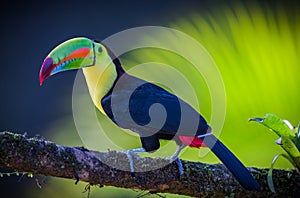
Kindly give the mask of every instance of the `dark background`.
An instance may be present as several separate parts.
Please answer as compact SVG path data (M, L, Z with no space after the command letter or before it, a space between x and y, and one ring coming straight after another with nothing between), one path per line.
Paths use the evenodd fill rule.
M71 97L73 84L76 72L67 72L62 75L53 76L50 83L46 81L41 88L39 84L39 70L44 58L54 46L70 38L78 36L84 36L101 40L120 31L137 26L158 25L166 26L176 16L183 16L192 9L196 9L200 12L206 11L223 3L229 3L229 1L176 1L170 0L152 1L148 0L108 1L47 1L7 2L0 6L1 47L0 84L1 95L0 110L0 131L10 131L18 133L23 133L27 132L30 137L39 134L51 140L51 134L43 134L43 131L57 119L66 115L72 115ZM19 177L14 176L8 177L0 178L0 197L22 197L22 192L31 188L36 188L35 182L26 178L19 182ZM8 171L0 169L1 172Z

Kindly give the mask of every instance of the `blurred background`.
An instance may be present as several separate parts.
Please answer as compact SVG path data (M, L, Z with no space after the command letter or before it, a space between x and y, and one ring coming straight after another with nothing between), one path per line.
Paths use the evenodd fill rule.
M300 54L300 4L295 1L176 1L169 0L161 1L128 1L56 1L43 2L33 1L8 3L0 7L1 27L1 70L0 77L1 99L0 108L1 112L0 131L9 131L33 136L38 135L62 145L75 146L83 145L75 127L72 115L72 92L76 71L67 72L54 76L39 87L39 70L43 60L53 47L72 37L84 36L101 40L120 31L133 27L150 25L171 27L187 33L201 43L209 52L219 69L223 79L226 92L226 114L224 126L220 138L241 160L246 166L269 167L273 156L284 151L273 142L277 137L265 128L255 123L246 122L249 117L262 117L268 111L290 121L295 126L299 124L300 96L299 60ZM77 185L71 180L38 176L31 177L9 176L4 175L0 180L1 197L88 197L83 193L86 183L81 182ZM129 69L140 63L154 61L171 65L182 70L195 88L202 114L208 119L211 113L210 98L206 85L201 76L197 76L188 62L181 57L166 51L158 50L144 49L131 52L120 57L125 69ZM102 188L92 187L91 197L134 197L141 193L130 190L107 187ZM199 150L188 149L180 158L190 160L211 163L218 163L217 159L211 155L199 158ZM275 167L284 168L292 168L286 160L280 159ZM139 147L139 140L137 139L124 144L129 148ZM36 178L42 183L42 190L37 187ZM13 171L0 169L1 173ZM188 50L190 46L179 46ZM173 195L168 195L168 197L180 197ZM99 114L99 118L105 120Z

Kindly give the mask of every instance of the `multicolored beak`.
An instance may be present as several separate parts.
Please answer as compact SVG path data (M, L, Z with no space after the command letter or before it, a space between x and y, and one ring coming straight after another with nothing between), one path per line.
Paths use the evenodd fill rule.
M49 53L49 54L45 59L40 70L40 85L42 85L43 81L48 77L57 73L64 71L86 67L95 65L95 58L94 45L93 41L87 38L79 37L81 38L74 38L67 41L59 45Z

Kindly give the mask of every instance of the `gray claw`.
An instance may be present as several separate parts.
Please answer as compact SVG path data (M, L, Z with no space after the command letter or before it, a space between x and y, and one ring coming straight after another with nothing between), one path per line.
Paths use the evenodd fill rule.
M121 152L125 153L128 158L130 167L130 171L133 172L134 172L134 164L133 157L134 157L138 160L142 158L138 156L137 153L146 152L144 148L137 148L139 149L127 150Z
M134 166L133 157L134 153L131 152L133 151L127 151L126 154L128 158L130 167L130 171L133 172L134 172ZM137 156L136 154L135 156Z
M183 166L181 161L178 157L174 158L173 155L170 159L170 163L173 163L171 162L176 161L176 163L177 163L180 175L181 177L184 173Z

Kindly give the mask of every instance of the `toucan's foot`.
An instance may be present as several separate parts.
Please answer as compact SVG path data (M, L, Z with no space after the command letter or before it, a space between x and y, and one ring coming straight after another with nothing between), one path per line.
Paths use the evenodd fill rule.
M138 149L129 150L121 151L127 155L129 161L130 169L131 172L135 172L134 168L134 164L133 157L137 158L138 159L142 159L136 154L138 153L145 152L147 151L143 148L136 148Z
M170 158L170 163L174 162L172 161L176 161L176 162L178 166L180 176L182 176L184 173L183 166L181 161L179 157L178 157L174 159L173 156Z
M183 148L185 148L185 145L179 145L177 149L174 154L170 157L170 163L173 163L171 162L176 161L177 164L179 169L180 176L182 176L184 174L183 167L182 163L178 156L179 156L180 153Z
M178 166L180 176L182 176L184 173L183 166L181 161L178 157L176 160L176 162Z

